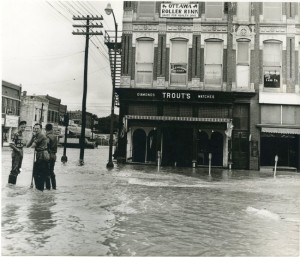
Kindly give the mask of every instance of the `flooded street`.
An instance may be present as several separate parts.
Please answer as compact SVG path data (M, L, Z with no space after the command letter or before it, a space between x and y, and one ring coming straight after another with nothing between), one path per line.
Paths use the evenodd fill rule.
M79 149L67 149L68 163L64 166L60 161L63 148L59 149L56 166L57 190L40 192L30 188L33 153L31 149L25 149L23 169L15 186L8 185L7 180L11 164L10 150L2 149L2 255L58 255L165 256L299 256L300 238L300 174L280 172L274 180L272 172L212 170L212 177L208 177L208 171L201 169L163 167L158 171L156 166L126 165L119 165L111 171L107 171L108 146L97 149L85 149L85 166L77 166L79 155Z

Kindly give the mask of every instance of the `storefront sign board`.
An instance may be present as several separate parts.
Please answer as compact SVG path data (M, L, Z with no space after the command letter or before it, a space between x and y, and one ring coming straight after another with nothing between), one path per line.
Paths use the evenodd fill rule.
M161 4L160 13L160 17L163 18L198 18L199 16L199 4L197 3L193 4L185 3L177 3L179 4L171 3L163 3Z

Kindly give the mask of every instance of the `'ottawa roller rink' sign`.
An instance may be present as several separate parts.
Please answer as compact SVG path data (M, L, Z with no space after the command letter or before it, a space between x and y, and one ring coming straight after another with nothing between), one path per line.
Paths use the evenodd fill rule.
M198 18L199 16L199 4L188 4L182 3L182 4L162 3L161 6L160 17L165 18Z

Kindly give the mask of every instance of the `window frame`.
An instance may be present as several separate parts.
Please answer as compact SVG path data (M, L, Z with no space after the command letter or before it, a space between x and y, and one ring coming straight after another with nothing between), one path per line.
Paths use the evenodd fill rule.
M222 20L224 17L224 2L205 2L205 18L209 20ZM208 17L207 15L208 5L211 8L217 8L215 7L220 5L213 5L216 3L221 4L221 13L222 13L221 17Z
M137 19L144 19L142 18L146 19L151 17L154 18L155 18L156 8L156 1L138 1L137 4ZM149 3L153 4L153 12L149 13L149 15L145 15L145 11L144 13L142 13L140 11L142 7L142 4L149 4Z
M284 2L263 2L263 19L264 21L273 22L277 22L282 21L283 17L282 19L283 12L283 8L282 3ZM280 12L281 14L279 19L274 19L266 18L266 11L267 11L266 9L274 9L277 7L268 7L266 8L266 4L270 4L271 3L275 3L280 4ZM274 13L270 10L271 12L269 13ZM276 15L275 17L277 17Z
M239 88L248 89L250 84L250 63L251 59L250 57L251 53L250 44L250 39L242 38L238 39L237 40L237 45L236 64L236 84L237 88ZM248 76L247 86L241 86L239 83L240 79L239 74L240 76L240 72L237 72L241 69L246 69L247 67L247 78ZM240 48L240 44L246 44L249 46L245 49L247 49L247 60L244 62L240 62L239 59L239 55L241 50Z
M169 40L171 41L170 48L170 53L169 70L169 78L170 86L178 87L183 86L187 86L188 80L188 53L189 49L188 44L188 39L184 38L174 38ZM174 42L178 42L178 41L187 43L186 44L186 62L173 62L172 58L173 52L173 46ZM172 71L172 65L177 65L184 66L185 64L186 68L185 79L185 83L181 84L182 83L172 83L172 74L171 69Z
M146 37L136 38L136 48L135 67L135 85L140 86L152 86L153 82L154 63L154 39L152 38ZM152 44L152 62L141 62L138 58L139 44L141 44L141 42L151 42ZM147 83L139 82L138 79L139 66L139 65L143 64L149 64L149 67L151 64L151 82ZM150 73L150 70L149 71Z
M245 22L249 22L251 17L251 2L237 2L237 11L236 16L238 21ZM243 19L242 16L243 18L243 14L241 15L242 17L239 16L239 7L241 7L241 4L247 4L248 12L248 19Z
M263 79L263 88L269 90L276 91L281 89L282 87L282 59L283 55L282 50L283 42L278 40L276 40L270 39L272 40L267 40L263 41L263 75L262 73ZM280 63L280 65L265 65L265 61L264 58L266 45L273 45L271 44L275 44L279 45ZM279 85L280 86L276 87L265 86L265 75L266 71L270 71L268 72L275 71L279 71L280 78L279 79Z
M211 39L207 39L205 40L204 53L204 83L205 87L220 87L220 89L222 88L223 84L223 57L224 45L224 41L220 39L212 38ZM207 54L208 56L207 45L209 43L220 43L221 51L220 62L219 64L215 64L207 63ZM220 71L220 84L209 84L205 81L207 80L206 75L206 70L208 66L209 65L219 65L221 66Z

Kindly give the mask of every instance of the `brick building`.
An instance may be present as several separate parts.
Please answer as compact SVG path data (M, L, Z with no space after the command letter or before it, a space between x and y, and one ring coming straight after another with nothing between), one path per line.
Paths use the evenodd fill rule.
M118 95L120 120L118 152L118 157L128 162L153 163L160 152L162 165L178 165L182 166L207 165L211 156L212 165L226 167L232 163L232 167L238 169L259 169L260 165L273 166L275 154L279 156L279 165L296 167L300 170L300 126L299 63L300 19L299 4L295 2L265 2L200 2L170 3L154 1L125 1L124 5L123 24L121 73L120 84L116 89Z
M10 141L11 135L18 129L18 125L20 117L20 109L21 95L22 87L2 80L2 124L1 122L2 128L2 146Z

